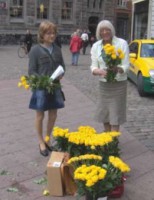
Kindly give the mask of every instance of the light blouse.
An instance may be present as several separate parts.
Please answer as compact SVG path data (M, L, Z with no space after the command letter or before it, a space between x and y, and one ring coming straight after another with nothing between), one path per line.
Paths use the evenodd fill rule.
M112 40L112 45L115 46L116 49L120 49L119 48L124 52L124 58L122 59L122 63L119 65L117 66L122 68L124 72L122 73L117 73L117 74L115 78L118 81L122 81L127 80L127 73L129 66L129 49L127 41L124 40L124 39L114 36ZM91 49L91 65L90 67L92 72L96 69L101 69L106 70L107 68L107 67L102 57L103 42L104 41L100 40L93 44L93 45ZM100 76L100 81L106 82L106 80L105 78Z

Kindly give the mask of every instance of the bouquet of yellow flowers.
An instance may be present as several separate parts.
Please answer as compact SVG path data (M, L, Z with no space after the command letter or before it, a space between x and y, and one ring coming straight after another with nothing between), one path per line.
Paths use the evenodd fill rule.
M124 54L122 50L120 48L118 49L114 48L116 47L110 44L106 44L102 50L102 57L106 64L107 68L107 73L106 78L107 82L114 82L117 80L115 79L118 69L117 71L117 67L120 63L121 64L123 57L124 59Z
M30 89L29 88L33 90L40 89L40 90L45 89L49 92L47 93L53 93L53 91L54 89L59 88L61 87L60 83L55 83L51 80L49 76L38 76L33 75L29 76L21 76L20 81L19 83L18 81L18 87L22 87L26 89Z
M95 200L100 197L108 196L114 189L114 188L120 184L121 184L122 180L123 174L128 172L130 171L130 167L118 157L113 156L109 156L108 161L107 163L102 165L102 163L103 157L97 155L91 154L87 154L85 155L81 155L77 157L73 157L68 160L68 164L69 164L73 165L74 169L74 178L76 181L77 186L78 190L78 196L79 198L84 195L87 195L87 199L90 200Z
M56 81L53 80L57 79L60 76L64 74L64 70L62 66L60 64L56 70L55 70L51 76L43 75L40 76L36 75L25 76L21 76L20 81L18 83L18 87L24 87L26 89L32 88L30 89L34 90L38 89L41 90L45 90L43 89L47 90L48 93L53 93L54 89L59 88L61 87L60 83Z

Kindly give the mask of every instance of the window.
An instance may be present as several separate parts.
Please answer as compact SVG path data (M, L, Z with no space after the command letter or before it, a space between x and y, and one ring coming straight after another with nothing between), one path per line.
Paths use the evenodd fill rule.
M62 20L71 20L72 19L72 15L73 5L72 1L63 1L62 5L62 9L61 16Z
M93 0L93 8L95 8L96 4L96 0Z
M7 7L7 3L3 1L0 1L0 16L6 16L7 14L7 10L8 12ZM1 22L2 24L2 19ZM4 22L5 24L5 19Z
M154 57L154 44L142 44L141 51L141 57Z
M13 18L23 18L23 0L11 0L10 3L10 16Z
M127 5L127 0L118 0L117 3L118 6L121 7L126 7Z
M99 0L99 8L101 9L102 8L102 4L103 0Z
M37 3L37 19L47 19L48 18L49 10L49 0L38 0Z
M138 51L138 43L135 42L133 43L129 46L130 53L136 53L137 55Z
M89 7L89 0L87 0L87 7Z

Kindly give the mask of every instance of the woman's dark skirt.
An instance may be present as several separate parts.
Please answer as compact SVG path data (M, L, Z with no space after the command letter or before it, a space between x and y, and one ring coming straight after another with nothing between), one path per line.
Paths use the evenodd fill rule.
M99 94L98 101L95 118L97 122L105 123L109 123L112 125L119 125L123 124L126 120L126 106L127 88L127 81L122 81L111 83L104 82L100 81L99 86Z
M64 108L64 100L65 100L63 92L59 89L54 90L54 92L52 93L48 93L47 90L42 90L36 89L38 90L34 90L32 93L31 100L30 98L29 108L32 109L39 111L45 111L53 109L57 109Z

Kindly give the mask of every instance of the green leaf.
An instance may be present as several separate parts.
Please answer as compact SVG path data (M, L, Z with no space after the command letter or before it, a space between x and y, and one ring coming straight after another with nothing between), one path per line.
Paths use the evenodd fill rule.
M19 191L18 188L14 187L11 187L6 190L9 192L18 192Z
M2 170L0 173L1 177L3 175L10 175L11 173L6 170Z
M41 178L37 180L32 181L35 183L40 185L47 184L47 179L45 178Z
M29 162L30 165L36 167L39 165L37 163L32 161L33 162Z

